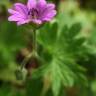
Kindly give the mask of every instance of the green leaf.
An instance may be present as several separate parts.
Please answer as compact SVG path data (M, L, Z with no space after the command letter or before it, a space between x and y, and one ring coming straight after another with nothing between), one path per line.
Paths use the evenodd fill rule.
M92 81L91 84L91 88L95 96L96 94L96 79Z
M27 87L26 91L26 95L29 96L41 96L42 89L43 87L43 83L41 78L36 79L38 78L30 78L32 79L27 79L26 82L26 89Z
M41 28L39 32L38 38L39 42L40 43L44 46L48 46L46 47L49 48L53 45L54 45L54 44L56 41L57 33L58 29L58 25L57 22L53 22L55 23L49 24L50 23L43 25L45 26Z
M15 62L15 52L19 50L20 50L20 49L25 47L27 43L27 39L26 41L24 34L25 36L25 31L23 27L17 27L14 23L10 22L12 23L5 21L3 21L0 26L0 51L2 60L0 60L1 66L3 64L8 65L12 62Z
M74 37L80 32L81 28L82 28L80 23L76 23L72 25L70 29L69 27L69 38L73 38Z
M53 91L52 93L51 87L46 94L45 96L53 96Z
M52 80L52 88L53 94L54 96L58 96L61 88L61 79L59 75L61 75L62 74L60 69L59 68L54 61L51 68L52 72L51 73L52 78L51 76Z
M61 32L60 29L57 28L56 30L57 34L56 36L51 34L53 31L56 25L54 23L53 29L49 26L53 26L50 24L43 28L46 28L42 30L47 30L46 34L41 33L39 34L38 43L40 43L43 48L43 52L40 54L40 58L44 59L46 61L42 63L49 66L49 67L45 69L42 68L42 70L46 70L47 71L42 71L45 73L41 75L44 76L50 74L50 78L52 79L49 79L51 83L51 88L54 96L59 96L60 90L62 85L66 87L72 87L75 83L79 82L84 84L86 81L86 79L84 75L84 71L82 67L78 64L77 63L78 57L82 55L80 53L84 54L83 53L84 46L83 48L82 46L85 41L85 38L81 37L79 38L75 38L79 33L81 29L81 25L78 23L74 23L70 28L66 25L63 26ZM44 57L51 58L50 60L46 59ZM46 54L42 53L44 52L48 54ZM44 32L42 31L41 31L39 32ZM51 37L52 35L53 37L53 38ZM48 27L48 31L47 29ZM38 73L39 75L39 72Z

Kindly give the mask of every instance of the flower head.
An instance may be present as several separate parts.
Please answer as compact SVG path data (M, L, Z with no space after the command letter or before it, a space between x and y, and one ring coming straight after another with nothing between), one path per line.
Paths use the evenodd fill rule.
M55 5L51 3L48 3L44 0L28 0L28 1L27 5L25 5L21 3L15 3L12 9L8 9L8 12L12 15L10 16L9 16L8 20L10 21L14 21L18 24L16 25L19 25L25 24L31 22L37 24L41 24L47 21L50 21L56 14Z

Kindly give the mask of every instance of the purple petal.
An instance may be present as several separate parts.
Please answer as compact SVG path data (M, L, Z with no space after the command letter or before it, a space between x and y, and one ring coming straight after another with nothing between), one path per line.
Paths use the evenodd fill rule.
M47 8L48 10L52 10L55 9L55 4L49 3L48 5L47 3Z
M39 16L41 17L43 12L47 5L47 2L44 0L38 0L36 7L39 12Z
M47 7L43 9L43 15L45 15L49 13L51 11L55 9L55 4L50 3L45 6Z
M23 24L29 23L31 21L29 20L21 20L17 22L18 27L19 26Z
M42 13L40 17L42 18L40 19L45 18L47 17L45 16L49 17L48 14L52 14L54 15L50 17L52 17L56 15L56 11L53 9L55 9L55 5L51 3L50 3L48 4L47 4L46 8L44 8ZM53 12L53 10L54 10L54 11Z
M43 18L43 21L50 21L52 19L50 18Z
M37 1L40 5L40 2L42 4L46 4L47 3L46 0L39 0Z
M18 14L18 12L12 9L8 9L8 12L11 14Z
M14 6L15 10L21 14L23 15L27 15L28 13L28 9L26 5L25 7L25 5L20 3L16 3Z
M42 21L37 19L34 19L31 21L37 24L42 24Z
M25 18L25 16L16 11L12 9L9 9L8 11L11 15L15 15L16 17Z
M38 8L41 8L46 6L47 2L44 0L38 0L37 5Z
M52 19L54 19L52 18L56 15L56 11L54 10L51 11L47 14L46 15L42 20L45 21L50 21Z
M9 17L8 20L11 21L18 21L20 19L24 19L28 18L27 14L28 10L26 6L20 3L17 3L15 4L13 9L9 9L8 12L13 15Z
M29 10L30 9L37 7L36 6L36 2L37 4L36 0L28 0L27 6Z
M8 20L9 21L19 21L23 19L15 15L13 15L9 17Z
M46 17L47 17L51 18L55 16L57 12L55 11L57 10L54 10L50 11L47 15L46 13Z

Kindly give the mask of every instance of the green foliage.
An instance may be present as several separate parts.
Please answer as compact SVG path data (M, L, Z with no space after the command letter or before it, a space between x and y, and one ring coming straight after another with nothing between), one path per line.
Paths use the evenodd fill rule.
M73 24L72 27L68 28L67 26L64 26L60 33L58 33L58 23L56 22L51 23L53 24L47 24L43 27L40 30L37 38L39 43L43 46L44 50L43 51L40 55L41 58L44 59L43 66L45 66L45 64L50 67L45 69L45 67L43 68L39 71L37 69L36 76L38 76L42 70L42 72L41 76L46 76L47 74L47 79L48 77L51 83L51 85L50 87L52 88L54 96L58 96L61 88L62 83L65 87L72 87L77 81L81 83L79 84L87 84L86 77L85 79L83 72L84 74L84 69L80 66L78 65L76 61L78 58L79 55L80 57L82 53L83 55L83 50L79 50L82 49L84 47L83 44L85 41L86 40L82 37L76 38L76 37L79 33L81 29L81 25L78 23ZM51 58L50 61L46 61L45 57L46 56L41 54L45 53L50 54L51 57L48 58ZM48 30L45 29L48 28ZM56 30L53 30L54 29ZM35 75L35 72L34 73Z
M40 79L36 79L32 78L32 79L27 80L29 79L25 80L27 81L26 84L26 96L41 96L42 89L43 87L43 83L41 79L39 78Z
M1 26L0 26L0 53L1 55L0 56L2 57L0 58L0 62L1 63L0 66L4 66L4 67L11 63L10 62L14 62L15 58L14 58L14 55L15 55L16 51L20 50L21 48L23 48L24 46L26 46L26 41L24 36L24 28L21 28L21 27L20 28L17 28L17 26L14 23L7 22L6 21L1 23ZM0 67L1 69L2 67ZM5 66L4 66L5 63ZM18 43L17 43L18 42ZM13 61L12 60L13 60Z
M0 96L72 96L70 95L77 96L95 96L96 94L96 27L95 29L96 24L93 25L96 16L92 14L93 19L91 18L89 13L81 11L77 6L75 0L68 0L65 4L62 2L63 7L67 7L62 10L58 9L59 11L55 20L53 20L50 24L49 22L44 24L38 31L37 36L38 55L39 67L35 67L37 68L32 70L28 69L27 70L31 75L32 76L26 77L26 81L20 81L22 77L22 73L25 74L23 71L21 72L16 71L18 69L16 63L16 54L21 50L24 48L30 53L30 45L32 45L30 41L32 40L31 31L30 33L32 26L23 26L25 27L20 26L18 27L13 23L6 20L2 20L0 24ZM16 0L14 0L10 2L7 0L1 0L0 3L0 15L4 15L2 14L1 14L3 7L5 11L2 13L6 12L5 8L7 8ZM74 91L73 89L75 89L76 95L73 95ZM25 0L19 0L17 1L25 2ZM18 77L18 81L15 76L15 72L16 72L16 76ZM59 2L57 5L61 2L57 0L56 3ZM73 92L69 92L68 89L72 91ZM88 30L92 27L92 30ZM24 29L27 28L28 30ZM32 71L32 75L31 72L30 71ZM0 20L2 19L1 17ZM35 62L30 62L33 63Z
M92 32L88 40L87 44L86 44L88 48L88 52L92 54L96 54L96 47L95 49L96 45L96 28L93 28Z
M0 85L0 95L3 96L14 96L12 95L17 96L22 96L23 95L24 96L23 91L19 89L18 91L18 88L13 87L11 83L10 85L10 82L1 82L4 84Z

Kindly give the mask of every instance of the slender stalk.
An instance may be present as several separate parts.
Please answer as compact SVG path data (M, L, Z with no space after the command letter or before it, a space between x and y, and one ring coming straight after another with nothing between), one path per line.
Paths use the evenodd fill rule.
M36 46L37 48L36 41L36 31L35 28L32 32L32 39L33 43L32 41L33 48L32 52L27 56L26 56L21 65L21 71L25 66L26 64L33 55L34 58L37 54L37 50Z
M37 47L36 40L36 30L34 29L32 33L33 33L33 55L35 56L37 51Z

